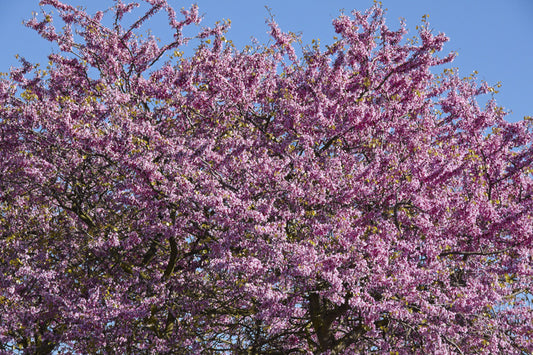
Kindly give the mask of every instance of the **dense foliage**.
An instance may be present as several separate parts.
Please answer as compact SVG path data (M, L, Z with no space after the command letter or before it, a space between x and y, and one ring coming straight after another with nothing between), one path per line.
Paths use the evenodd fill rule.
M492 99L480 106L475 98L495 90L474 77L462 78L453 70L434 67L450 62L454 56L438 56L447 37L433 33L424 22L416 38L407 39L405 25L394 31L385 26L382 7L340 16L332 22L339 38L323 49L317 44L298 50L298 39L270 21L271 43L238 51L225 37L228 22L197 30L194 54L182 55L188 40L182 30L200 22L196 6L176 14L164 0L144 0L148 11L136 21L125 15L137 6L117 0L110 10L92 15L56 0L41 0L44 9L55 8L57 18L47 13L26 23L49 41L57 43L61 51L50 55L48 67L43 70L25 61L0 80L0 351L34 353L150 354L223 353L260 354L317 353L442 353L527 353L533 351L533 234L532 125L529 119L511 124L504 119L505 113ZM151 36L141 37L144 22L155 15L166 15L173 40L164 45ZM61 32L53 28L54 20L65 24Z

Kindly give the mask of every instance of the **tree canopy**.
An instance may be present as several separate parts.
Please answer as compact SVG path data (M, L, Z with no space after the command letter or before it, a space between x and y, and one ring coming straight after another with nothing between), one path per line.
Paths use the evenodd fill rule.
M404 23L395 31L386 26L382 6L341 15L332 22L337 35L331 44L302 46L295 35L283 32L273 20L268 22L272 41L238 50L226 37L228 21L199 29L190 39L183 32L201 21L196 6L177 14L165 0L145 0L146 13L131 16L138 4L116 0L110 9L92 14L56 0L40 0L45 9L56 10L27 21L27 25L60 47L44 69L25 61L0 78L0 351L46 354L76 353L180 354L195 353L275 354L412 353L496 353L523 354L533 352L533 183L532 120L510 123L493 98L479 105L479 95L491 96L494 88L472 76L464 78L446 65L454 56L441 54L446 37L422 23L415 38L409 38ZM145 22L158 13L165 14L173 39L166 44L145 33ZM195 44L191 56L183 53Z

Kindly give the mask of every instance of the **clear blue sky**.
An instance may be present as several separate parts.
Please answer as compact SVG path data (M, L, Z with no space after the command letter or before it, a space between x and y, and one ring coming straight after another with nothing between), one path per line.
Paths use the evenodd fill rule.
M388 9L386 16L389 27L398 28L400 17L405 19L411 31L420 22L422 15L428 14L430 25L436 32L443 32L451 38L445 50L458 52L458 56L453 65L459 68L460 74L466 76L477 70L480 78L491 84L501 81L503 85L497 97L498 103L513 112L507 119L515 121L526 115L533 115L533 0L383 0L383 6ZM304 44L318 37L322 44L330 43L333 35L331 22L343 8L348 12L353 9L363 10L373 5L371 0L196 0L204 17L203 25L208 26L224 18L232 20L232 27L228 35L239 48L249 43L252 36L262 42L267 40L265 20L268 14L264 6L268 6L284 31L301 32ZM32 62L45 63L47 54L52 50L52 46L21 24L22 20L30 18L32 11L39 11L38 0L0 0L0 32L2 47L0 54L0 71L5 72L13 65L17 65L14 55L18 53ZM91 12L111 6L112 0L63 0L74 5L83 5ZM155 35L160 35L165 22L158 23L153 21L149 23ZM188 6L194 1L168 0L177 9Z

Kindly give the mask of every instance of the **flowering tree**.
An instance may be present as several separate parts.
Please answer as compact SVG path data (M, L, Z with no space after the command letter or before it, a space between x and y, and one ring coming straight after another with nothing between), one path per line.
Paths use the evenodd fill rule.
M47 354L72 353L236 353L241 354L339 353L523 353L533 352L533 180L532 121L509 123L493 99L480 108L475 97L495 90L447 69L438 76L434 67L451 61L453 56L438 57L446 38L421 25L418 40L405 39L405 26L394 32L386 27L381 6L333 20L338 39L323 50L316 44L303 50L300 59L294 46L298 39L269 22L272 40L268 45L237 51L224 36L228 23L198 30L195 54L185 58L181 51L187 43L182 29L200 21L196 6L177 15L164 0L145 0L149 10L131 25L124 25L123 16L137 6L117 0L109 12L92 15L56 0L41 0L41 4L55 8L65 26L57 32L50 13L26 23L49 41L56 42L62 52L51 54L45 71L25 61L0 81L0 351ZM141 38L142 23L158 12L166 13L173 40L163 46L153 37Z

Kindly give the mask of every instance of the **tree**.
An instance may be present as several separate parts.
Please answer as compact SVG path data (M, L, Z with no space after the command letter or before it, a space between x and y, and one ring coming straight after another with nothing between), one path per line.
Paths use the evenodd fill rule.
M270 20L271 43L237 51L225 37L229 22L199 30L194 39L184 37L183 28L200 22L197 6L177 13L163 0L146 0L148 11L127 27L122 17L137 6L117 0L110 10L92 15L56 0L41 0L41 4L54 8L65 27L56 32L51 12L26 23L60 48L44 71L26 61L0 80L0 349L5 352L40 353L124 353L135 354L232 353L241 354L354 353L496 353L523 354L533 352L533 198L532 120L509 123L492 97L482 108L476 98L495 90L474 77L462 78L451 68L437 75L438 66L452 61L453 55L438 57L447 38L421 25L417 39L407 39L405 25L395 31L385 27L383 9L377 5L363 13L342 14L332 22L339 37L323 50L317 43L297 51L298 37L283 32ZM144 22L159 12L166 13L174 40L162 46L154 36L140 37ZM189 39L199 44L191 56L182 53Z

